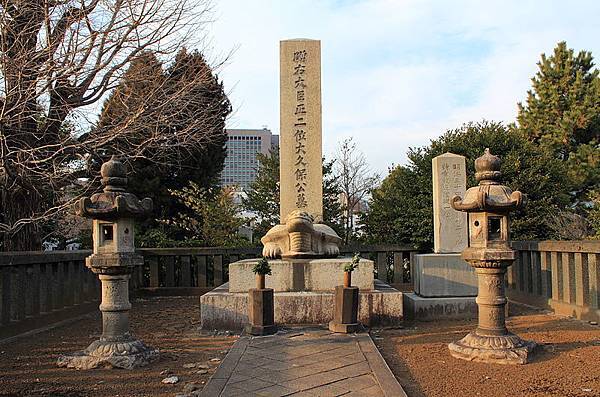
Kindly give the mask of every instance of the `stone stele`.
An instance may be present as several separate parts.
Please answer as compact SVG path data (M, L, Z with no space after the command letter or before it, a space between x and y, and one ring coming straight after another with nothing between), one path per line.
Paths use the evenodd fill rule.
M450 153L446 153L436 157L432 160L433 180L433 203L434 225L434 253L458 253L467 247L467 217L466 213L455 211L450 204L451 198L455 196L464 196L466 189L466 174L465 157Z
M263 256L268 257L301 258L334 257L338 255L341 240L331 228L323 224L322 159L321 82L321 64L320 41L316 40L295 39L280 41L280 214L281 224L274 227L261 240L264 245Z

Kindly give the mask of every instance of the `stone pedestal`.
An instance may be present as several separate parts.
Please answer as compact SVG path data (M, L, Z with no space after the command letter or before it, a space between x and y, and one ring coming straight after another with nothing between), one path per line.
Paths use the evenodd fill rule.
M361 328L357 318L358 314L359 290L357 287L352 287L336 286L334 295L335 302L334 315L333 319L329 324L329 330L333 332L346 333L358 332Z
M414 256L413 272L414 286L415 293L422 297L475 297L477 294L477 277L473 268L465 261L461 257L459 252L455 254L420 254Z
M250 289L248 293L248 311L249 323L245 328L246 332L252 335L270 335L277 332L277 327L274 322L274 293L273 289L267 288L262 289Z
M60 356L57 362L58 366L79 369L88 369L103 367L130 369L146 365L159 357L159 351L149 347L141 341L133 337L129 331L129 311L132 307L129 301L128 290L129 274L111 275L102 273L99 277L102 284L102 302L100 306L103 322L103 330L101 338L91 343L84 351L69 355Z
M501 364L527 364L529 355L537 345L533 342L523 340L518 336L509 332L505 325L505 307L507 302L504 289L504 276L506 272L505 264L501 262L494 262L501 265L495 267L480 267L476 268L479 284L479 292L476 300L479 308L478 325L477 329L469 334L459 341L449 344L450 354L454 357L470 361L474 361Z
M295 325L328 324L334 316L334 290L324 291L274 292L274 311L276 324ZM201 328L207 330L228 330L239 332L248 324L248 293L230 293L227 283L200 297L201 323ZM376 279L374 289L367 291L363 291L359 294L358 321L365 326L398 326L402 324L403 318L403 293Z
M351 261L351 258L332 258L328 259L303 259L269 260L269 264L273 273L266 277L266 287L271 288L276 292L311 291L332 291L337 286L343 283L344 265ZM229 291L233 293L245 293L256 284L252 270L259 259L249 259L236 262L229 265ZM353 272L352 279L353 284L361 290L372 290L374 286L374 279L373 274L374 264L371 260L361 259L358 266Z
M411 272L414 282L414 294L405 294L404 298L406 318L419 321L452 320L477 318L477 306L475 299L477 292L477 277L473 268L461 258L460 254L421 254L415 255Z

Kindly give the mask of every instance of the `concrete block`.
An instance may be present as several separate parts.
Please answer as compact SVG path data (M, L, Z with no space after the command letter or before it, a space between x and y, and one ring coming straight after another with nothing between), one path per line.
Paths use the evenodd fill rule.
M333 291L336 286L343 284L344 273L343 268L352 258L308 259L268 260L272 270L272 275L266 275L266 287L271 288L276 292L311 291ZM259 259L248 259L229 264L229 291L233 293L246 292L255 286L255 276L252 269ZM357 287L361 290L372 290L374 286L374 278L373 274L374 264L371 260L361 259L358 268L352 273L352 285Z
M274 292L275 323L282 325L294 325L327 324L334 316L334 291L302 291L298 292ZM235 293L229 292L227 283L200 297L201 327L207 330L230 330L237 331L242 330L248 322L248 293ZM375 288L369 291L360 291L359 296L358 321L366 326L396 326L401 324L403 315L403 294L386 284L376 281Z
M468 263L461 259L460 254L421 254L413 256L415 259L413 267L414 290L419 296L426 297L468 297L477 295L477 277L474 270Z
M446 297L428 298L419 296L414 293L405 293L403 296L403 301L405 318L410 320L425 321L448 320L475 319L478 315L478 308L474 297Z

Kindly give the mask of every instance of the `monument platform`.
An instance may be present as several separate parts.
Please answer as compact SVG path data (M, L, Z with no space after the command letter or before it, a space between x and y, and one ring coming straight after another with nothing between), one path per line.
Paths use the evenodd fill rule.
M268 260L273 273L266 278L266 288L271 288L276 292L321 291L333 291L337 285L343 285L344 266L351 261L351 258L330 258L328 259L312 259ZM251 271L259 259L248 259L235 262L229 265L229 292L236 293L247 293L249 289L255 287L255 274ZM361 259L359 265L352 273L352 285L357 287L361 290L372 290L374 286L374 279L373 275L374 267L373 261Z
M475 299L477 292L477 278L473 268L466 263L458 253L437 254L436 253L415 255L412 274L414 278L414 293L403 295L406 319L423 321L470 319L477 317L477 306Z
M309 291L275 292L274 299L275 322L278 324L293 325L327 324L334 318L334 290L329 291ZM208 330L222 330L241 331L248 322L247 306L248 298L248 292L230 292L228 282L200 297L201 323L201 328ZM401 324L403 316L403 294L397 290L375 279L373 289L361 291L359 295L359 301L358 318L360 323L366 326L396 326Z
M477 277L473 268L466 262L461 257L460 253L432 253L430 254L420 254L414 256L413 274L414 280L414 290L419 296L426 297L476 297L478 289Z

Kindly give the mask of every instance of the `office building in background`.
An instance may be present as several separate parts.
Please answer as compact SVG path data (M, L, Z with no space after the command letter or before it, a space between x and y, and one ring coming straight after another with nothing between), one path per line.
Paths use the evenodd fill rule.
M225 161L224 168L221 175L221 186L236 186L243 189L247 189L256 177L258 166L257 153L268 154L271 148L278 149L279 145L279 136L272 134L270 130L265 128L261 129L228 129L227 154Z

